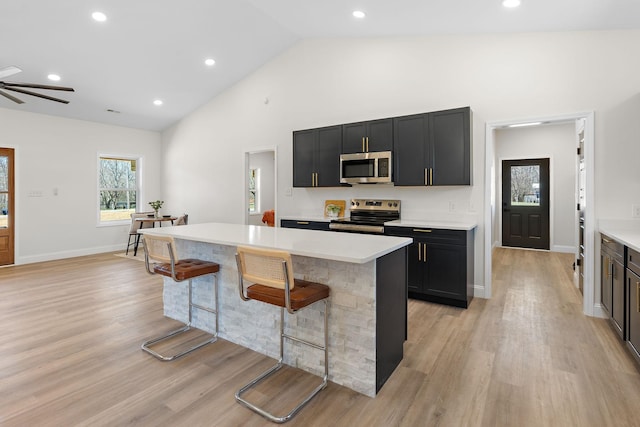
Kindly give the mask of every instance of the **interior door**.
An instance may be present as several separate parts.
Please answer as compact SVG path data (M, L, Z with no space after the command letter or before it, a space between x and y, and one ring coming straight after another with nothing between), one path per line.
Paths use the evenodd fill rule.
M549 223L549 158L533 159L507 160L502 162L502 202L503 206L502 225L502 245L505 246L538 249L549 249L550 234Z
M9 265L14 263L14 165L14 150L7 148L0 148L0 265Z

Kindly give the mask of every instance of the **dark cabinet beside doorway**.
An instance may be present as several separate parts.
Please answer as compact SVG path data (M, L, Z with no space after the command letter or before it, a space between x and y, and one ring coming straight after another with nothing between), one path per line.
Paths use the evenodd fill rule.
M473 231L407 227L385 227L385 234L394 236L409 237L414 239L408 250L408 289L409 297L444 304L467 308L473 297L474 263Z
M627 309L627 344L636 360L640 363L640 253L630 248L627 248L627 254L626 258L627 262L627 277L626 281Z
M342 125L298 131L293 131L293 187L340 187L340 178L339 159L342 142Z
M609 315L610 320L614 328L620 337L624 340L625 336L624 321L625 317L624 278L625 271L624 262L624 245L602 234L601 239L601 302L602 306Z
M471 185L471 165L472 149L471 126L471 111L469 107L461 108L394 118L394 166L395 170L394 181L395 186L434 186L457 185Z
M390 118L356 123L344 124L342 127L342 154L368 152L391 151L393 148L393 119Z

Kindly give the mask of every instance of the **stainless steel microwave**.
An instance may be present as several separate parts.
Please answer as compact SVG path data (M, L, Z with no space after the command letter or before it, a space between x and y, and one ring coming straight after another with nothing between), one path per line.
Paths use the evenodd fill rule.
M392 151L385 151L383 152L372 152L362 153L342 154L340 157L340 182L348 184L387 184L392 183Z

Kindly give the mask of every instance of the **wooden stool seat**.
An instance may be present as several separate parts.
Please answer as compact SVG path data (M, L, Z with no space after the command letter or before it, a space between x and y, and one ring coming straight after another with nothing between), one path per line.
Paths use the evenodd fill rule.
M196 259L186 259L176 262L174 268L177 281L181 281L204 275L216 273L220 270L220 266L218 263ZM163 275L168 277L172 277L172 267L170 263L162 263L160 264L155 264L153 269L155 273Z
M330 288L322 284L296 279L294 288L290 292L291 304L291 309L296 311L323 299L328 298L330 293ZM248 298L261 301L270 304L282 307L286 307L285 300L285 290L259 284L254 284L246 288L246 294Z

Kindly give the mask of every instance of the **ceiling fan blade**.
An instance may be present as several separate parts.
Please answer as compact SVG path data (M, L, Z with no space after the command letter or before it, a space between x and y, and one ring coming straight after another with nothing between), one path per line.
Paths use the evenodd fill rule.
M74 88L67 87L47 85L36 84L26 83L16 83L4 82L5 87L13 87L32 88L36 89L57 90L74 92Z
M67 104L69 103L69 101L60 99L45 95L21 89L10 87L8 87L5 85L4 89L13 91L33 96L45 99L62 103Z
M21 69L15 66L9 66L1 68L0 69L0 79L11 75L16 74L22 71Z
M0 95L1 95L11 100L16 103L21 104L25 103L21 100L5 92L1 91L0 90Z

